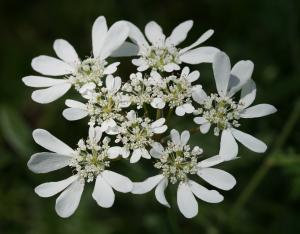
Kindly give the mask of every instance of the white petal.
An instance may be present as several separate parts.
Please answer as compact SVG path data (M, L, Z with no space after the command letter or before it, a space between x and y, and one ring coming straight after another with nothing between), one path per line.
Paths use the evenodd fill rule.
M277 110L274 106L267 104L260 104L253 106L243 110L240 114L241 117L244 118L256 118L261 117L275 113Z
M136 113L134 110L132 110L128 112L126 116L127 119L130 120L135 120L137 118Z
M120 108L125 108L130 106L131 104L131 100L130 96L126 94L127 95L121 95L120 97L119 104Z
M71 84L69 83L61 83L63 84L58 84L45 89L42 89L34 91L31 96L34 101L42 104L46 104L54 101L61 97L71 88Z
M161 127L165 122L166 121L165 118L161 118L157 120L152 123L151 124L151 128L154 129L158 127Z
M177 202L180 212L187 218L192 218L196 216L198 212L198 205L196 200L188 184L186 183L180 183L178 187L177 194Z
M218 191L214 190L209 190L206 188L195 182L196 181L189 180L189 185L194 195L200 199L206 202L211 203L218 203L222 201L223 201L224 198Z
M84 187L84 183L79 180L77 180L71 184L67 189L63 191L56 201L55 209L57 213L60 217L66 218L72 215L76 210L79 204Z
M182 132L181 135L181 144L182 146L186 145L190 138L190 132L187 130L186 130Z
M236 129L233 129L231 130L234 137L242 144L246 147L255 152L260 153L264 153L267 149L267 145L263 142L256 138L250 135L240 131Z
M213 168L202 168L198 170L197 174L204 180L210 184L220 189L225 190L229 190L233 188L235 186L236 182L235 178L232 175L225 171L219 169Z
M99 57L100 53L104 43L107 33L107 25L106 20L104 16L99 16L95 21L92 28L92 39L93 53L94 57Z
M200 132L203 134L209 133L207 132L210 130L211 124L208 122L203 124L200 126Z
M178 64L174 63L170 63L164 66L164 71L168 72L172 72L175 71L180 70L180 66Z
M149 46L148 43L145 38L143 34L135 25L128 21L123 21L126 22L129 27L129 38L134 42L140 47L145 47Z
M203 90L201 85L195 85L197 86L193 86L192 91L192 97L194 101L200 104L204 103L203 102L207 97L207 95L204 90Z
M110 66L105 67L103 74L109 75L107 74L112 74L117 71L118 65L119 67L120 62L116 62L109 65Z
M86 107L84 103L70 99L68 99L65 101L65 105L71 108L86 109Z
M133 151L132 155L130 159L130 163L135 163L139 161L142 155L141 149L137 149L133 150Z
M122 155L123 151L121 147L119 146L112 146L114 147L110 147L107 152L108 153L108 157L111 159L114 159L121 155Z
M111 57L125 57L134 56L138 54L138 48L135 44L128 42L125 41L120 47L111 54Z
M145 148L141 148L142 157L146 159L151 159L151 157L149 153Z
M36 87L40 88L44 87L48 87L59 84L65 83L68 81L64 79L55 79L46 77L38 76L27 76L23 78L22 79L22 80L26 86L32 87Z
M170 36L166 39L166 43L167 45L171 45L176 46L182 42L186 39L188 33L192 27L193 26L193 22L192 20L188 20L180 24L176 27L175 27Z
M132 188L133 188L133 184L130 179L126 177L115 172L109 170L105 170L102 174L104 179L112 186L112 188L119 192L126 193L131 192Z
M204 117L196 117L193 119L195 123L200 125L204 124L208 122Z
M37 144L38 144L48 150L56 153L65 155L70 156L74 153L73 149L72 149L67 145L52 135L47 131L42 129L37 129L33 131L33 138Z
M60 60L49 56L42 55L33 59L31 64L33 69L38 72L44 75L59 76L65 75L69 74L73 72L75 68L68 64Z
M245 61L244 60L240 61L234 65L231 71L231 77L230 75L229 85L228 90L229 88L228 95L231 96L232 96L242 88L242 86L246 84L249 80L251 77L253 72L254 66L253 62L249 60Z
M179 145L181 145L180 135L178 131L174 129L172 129L170 133L171 137L172 140L174 144Z
M99 206L103 207L104 208L108 208L112 206L114 202L115 198L115 195L111 186L106 181L102 176L103 175L98 175L96 181L92 195L92 196Z
M154 45L161 45L165 40L165 35L163 33L162 29L156 22L152 21L145 26L145 34L149 41Z
M225 159L223 160L229 160L233 159L237 156L238 152L238 146L231 132L231 129L226 129L222 131L220 147L219 155Z
M141 182L139 182L133 183L133 190L131 192L134 194L143 194L148 192L152 190L164 177L165 176L161 175L162 174L147 178L145 181Z
M186 66L182 69L181 76L182 77L188 77L188 76L190 72L190 70L188 66Z
M239 103L240 104L241 104L243 108L246 108L252 104L255 99L256 95L256 86L255 82L251 79L243 86L241 93L241 97Z
M213 71L216 84L217 90L220 96L224 97L227 93L227 89L229 81L230 75L231 66L229 57L223 52L221 51L216 54L216 55L213 62Z
M76 52L74 48L70 43L65 40L61 39L56 39L53 46L56 54L57 54L57 56L65 62L73 66L80 63L80 61Z
M179 116L184 116L185 114L185 108L184 110L183 106L177 106L175 110L176 115Z
M65 118L70 121L74 121L82 119L86 117L87 115L88 117L88 112L86 110L75 108L67 108L63 111L62 115L63 113L64 118Z
M166 188L168 184L168 180L169 179L165 178L160 181L160 182L157 186L155 190L155 194L157 201L163 205L164 205L170 208L170 206L168 202L165 197L165 194L164 193Z
M122 45L128 36L129 32L129 28L125 22L122 22L120 21L113 24L108 31L105 39L103 48L101 50L100 55L100 59L104 60L105 59L108 57L117 49Z
M216 53L220 50L214 47L210 47L206 46L208 47L201 47L191 50L188 51L180 55L180 57L179 57L181 61L190 64L211 63L213 62L213 59Z
M214 166L219 164L223 162L224 162L224 158L219 155L215 155L217 156L213 156L204 160L203 160L197 164L199 168L200 167L205 168Z
M153 108L162 109L165 107L165 101L164 103L163 99L159 98L154 98L151 103L151 105Z
M214 30L211 29L202 34L198 40L191 45L180 50L179 53L182 54L187 51L199 45L207 40L213 35L214 31Z
M189 103L185 103L184 105L183 103L183 107L185 111L185 113L186 113L190 114L194 112L195 108L193 107L194 106Z
M161 127L157 127L153 129L152 129L154 133L159 134L164 133L167 129L168 128L167 125L162 125Z
M31 157L27 164L29 169L35 173L45 173L57 170L67 166L70 164L72 157L70 156L47 152L43 152L41 153L37 153L31 156Z
M161 158L159 157L163 154L164 150L163 146L159 143L158 142L154 142L152 145L152 147L150 151L150 155L155 158Z
M191 83L199 79L200 75L200 72L198 71L194 71L190 73L186 79Z
M100 140L102 136L103 132L102 132L100 127L99 126L93 127L95 126L90 126L89 129L89 139L95 144L97 144Z
M107 76L106 81L106 86L108 90L111 94L116 92L120 89L121 85L121 78L119 77L113 77L112 75L108 75L110 76Z
M63 180L55 182L50 182L44 183L40 185L35 188L35 193L39 195L41 197L50 197L55 195L63 190L76 180L79 178L77 177L79 176L75 175Z

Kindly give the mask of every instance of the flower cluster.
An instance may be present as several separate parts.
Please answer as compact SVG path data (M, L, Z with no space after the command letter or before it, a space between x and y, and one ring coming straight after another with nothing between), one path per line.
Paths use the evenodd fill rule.
M166 37L161 28L156 22L149 22L145 28L145 35L133 24L127 21L119 21L108 28L105 17L101 16L94 23L92 29L92 55L81 61L72 45L62 39L56 40L53 45L57 58L44 55L32 59L32 68L42 75L24 77L23 81L27 86L39 88L32 93L32 100L44 104L52 102L63 96L72 87L77 91L80 101L68 99L64 102L67 107L62 113L67 120L72 121L86 118L89 129L87 138L79 140L77 146L73 149L42 128L34 130L33 135L35 142L49 151L32 155L28 163L29 169L36 173L45 173L67 167L71 168L72 175L66 179L56 182L47 182L36 187L35 192L42 197L49 197L61 193L57 198L55 208L60 217L70 217L78 207L85 184L95 183L92 196L99 206L106 208L113 206L115 198L114 190L122 193L143 194L155 189L155 196L158 202L170 208L164 193L168 185L177 186L177 203L180 211L187 219L196 216L198 212L198 204L195 197L210 203L222 202L223 197L218 191L207 189L194 180L198 178L221 190L231 190L237 182L231 174L214 167L223 162L236 159L238 155L237 141L256 153L264 153L267 148L266 144L254 137L239 130L242 119L262 117L277 112L273 106L266 104L260 104L250 107L256 97L256 86L252 76L254 65L250 60L240 61L231 68L229 56L215 47L201 45L212 36L214 30L208 30L189 46L179 49L180 43L184 41L194 22L189 19L175 27L170 36ZM151 176L142 182L133 182L127 177L107 169L121 160L128 161L134 167L135 163L143 163L146 159L151 162L156 175ZM197 132L207 134L212 126L215 137L220 137L220 148L217 155L205 158L202 153L205 146L192 146L188 144L191 134ZM217 92L207 94L201 84L200 73L186 65L207 63L212 65ZM134 57L131 62L137 67L127 78L116 75L120 62L111 62L111 57L129 57ZM185 120L184 116L192 116L196 128L180 132L172 126L174 117ZM240 91L240 99L235 98Z

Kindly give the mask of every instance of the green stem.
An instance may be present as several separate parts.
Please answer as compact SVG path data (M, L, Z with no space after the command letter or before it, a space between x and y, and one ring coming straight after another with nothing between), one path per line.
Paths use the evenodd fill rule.
M255 191L256 187L257 188L264 177L268 172L273 165L274 165L274 161L272 159L272 155L275 155L282 147L286 141L293 130L297 122L300 115L300 99L298 99L294 108L282 131L282 132L277 139L275 143L275 147L270 154L267 155L264 161L261 165L259 169L254 175L250 181L249 184L241 194L238 198L237 201L232 210L231 215L232 220L234 220L234 218L240 211Z

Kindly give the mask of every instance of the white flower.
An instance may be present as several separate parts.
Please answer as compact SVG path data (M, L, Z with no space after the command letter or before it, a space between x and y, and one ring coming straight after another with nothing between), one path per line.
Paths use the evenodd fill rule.
M187 112L187 114L191 114L195 109L192 103L191 98L194 92L198 92L198 89L201 88L201 85L197 85L193 86L191 83L199 79L200 73L197 71L190 72L190 70L188 67L184 67L179 78L173 75L168 77L162 77L157 71L152 71L150 75L149 81L154 87L152 89L154 94L154 98L152 99L151 106L158 109L163 109L167 103L170 109L176 108L175 113L179 116L184 116Z
M93 56L82 61L79 58L74 48L66 41L62 39L55 40L53 47L59 59L44 55L36 57L32 61L32 68L43 75L50 76L64 76L58 79L54 78L39 76L27 76L22 79L27 86L39 88L45 88L37 90L32 93L32 99L39 103L49 103L57 99L62 96L73 86L84 95L92 88L90 83L94 83L95 85L102 86L101 78L106 75L114 73L117 69L119 62L116 62L109 65L106 61L107 57L114 56L113 52L120 48L122 51L122 46L128 35L129 29L126 23L120 21L113 24L109 30L108 30L105 17L102 16L97 18L93 25L92 32L92 38ZM86 84L90 87L87 90Z
M81 119L89 115L91 118L90 123L93 124L97 122L101 126L101 130L109 134L117 134L118 132L117 122L123 121L124 119L123 115L120 113L122 109L128 107L130 104L129 97L119 92L121 85L121 77L114 77L110 75L106 77L106 88L102 88L101 92L97 92L91 93L87 104L72 100L66 100L65 104L69 107L63 111L63 116L68 120L72 121Z
M147 159L152 158L148 152L147 147L155 141L151 138L156 134L160 134L166 131L168 126L164 125L166 119L161 118L153 122L148 118L137 117L136 112L132 110L126 114L127 120L121 123L119 136L117 135L116 143L121 142L124 146L121 153L123 157L128 157L132 150L132 154L130 160L131 163L135 163L139 161L141 157Z
M214 31L210 30L206 31L196 42L189 46L179 50L177 46L186 39L187 35L193 24L193 20L188 20L178 25L172 32L168 38L164 35L161 27L156 22L152 21L147 24L145 28L145 34L150 44L149 44L140 30L136 26L129 22L127 22L130 28L129 38L138 45L139 49L138 55L141 57L132 61L134 65L138 66L138 71L144 71L148 69L170 72L180 69L180 63L186 63L191 64L208 63L212 62L214 56L218 49L213 47L196 47L211 37Z
M254 65L251 61L240 61L231 68L229 57L223 52L218 52L214 59L213 66L213 70L218 94L211 94L209 97L202 89L198 89L193 95L194 100L200 104L202 107L194 112L199 113L202 117L195 117L194 122L200 125L200 131L203 133L207 133L212 125L215 125L214 132L217 136L221 131L221 143L219 155L221 160L230 160L236 157L238 153L238 146L235 139L251 150L258 153L262 153L266 151L267 147L263 142L250 135L237 130L236 127L240 127L239 120L241 118L255 118L265 116L273 113L277 111L276 108L268 104L261 104L249 107L254 101L256 94L256 87L254 82L251 77L253 71ZM241 97L237 103L232 97L241 90Z
M188 174L196 174L205 181L218 188L224 190L229 190L234 187L236 181L232 175L222 170L210 167L218 164L219 162L213 163L208 163L204 160L198 163L198 157L203 151L197 146L192 151L187 143L190 137L190 133L187 131L183 131L181 135L174 128L171 132L172 143L170 141L165 149L160 143L154 143L150 152L151 156L158 159L158 162L154 166L162 171L160 174L149 178L142 182L134 183L132 193L137 194L143 194L149 192L155 187L155 195L158 202L168 207L171 207L166 199L164 192L169 182L173 184L178 182L177 197L177 202L180 212L187 218L191 218L197 215L198 211L198 205L195 196L206 202L213 203L217 203L223 201L223 196L215 190L209 190L196 182L188 178Z
M110 207L114 204L115 196L113 189L120 192L126 193L131 191L133 186L132 182L126 177L106 169L109 165L112 157L110 153L109 140L108 138L104 138L101 145L99 144L102 134L99 127L95 128L91 126L89 130L89 138L85 141L80 139L78 147L75 151L45 130L41 129L36 129L33 133L33 137L36 143L52 152L43 152L32 155L28 163L29 169L36 173L45 173L57 170L69 166L73 169L74 175L64 180L56 182L48 182L40 185L35 188L35 192L42 197L51 197L61 192L56 201L55 209L58 215L65 218L71 216L78 207L85 184L85 182L90 182L96 180L94 190L92 195L99 206L106 208Z

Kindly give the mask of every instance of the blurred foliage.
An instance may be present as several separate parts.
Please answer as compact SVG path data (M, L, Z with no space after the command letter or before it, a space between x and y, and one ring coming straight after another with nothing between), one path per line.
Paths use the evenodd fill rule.
M300 129L299 125L300 81L300 45L299 24L300 2L296 0L236 0L232 1L212 0L199 0L185 1L167 0L163 1L151 0L87 0L83 1L65 0L40 1L36 0L1 0L0 5L0 26L1 30L0 43L1 54L0 61L0 210L0 234L61 234L73 234L162 233L202 233L215 234L222 233L291 234L300 233ZM266 118L250 120L243 124L242 129L267 142L270 148L266 154L258 155L240 146L241 159L222 165L237 178L238 184L231 192L224 192L225 200L222 204L209 204L199 201L199 215L191 220L184 219L177 209L174 190L169 190L167 195L174 209L164 208L155 201L153 192L142 196L135 196L128 194L118 194L114 207L110 209L99 208L91 197L91 186L87 186L78 209L74 216L66 220L58 217L54 210L55 199L43 199L34 194L33 188L42 182L61 179L67 175L64 171L45 175L35 175L27 169L26 163L31 154L39 150L31 138L31 130L38 127L45 128L69 144L74 145L78 139L86 135L86 121L70 123L63 119L61 112L64 106L62 99L46 106L34 103L30 98L31 89L24 86L21 81L22 77L34 73L29 64L33 57L42 54L53 55L52 44L56 38L65 38L73 44L81 56L89 55L91 50L91 25L98 15L106 15L109 24L120 19L131 20L141 28L150 20L157 20L168 34L179 22L191 18L196 22L186 42L191 43L203 32L209 28L215 29L215 35L206 44L217 46L228 53L233 62L243 59L252 59L255 64L254 78L258 87L258 95L256 103L270 103L276 106L280 112ZM193 139L193 143L199 143L204 149L207 155L213 155L219 150L216 138L196 134ZM215 88L210 65L200 65L193 68L201 70L201 81L207 89ZM125 164L119 167L130 177L136 180L141 180L147 176L147 171L139 166L132 169L131 165ZM128 62L124 62L119 73L125 77L134 67ZM186 124L175 119L173 124L180 129L187 128Z

